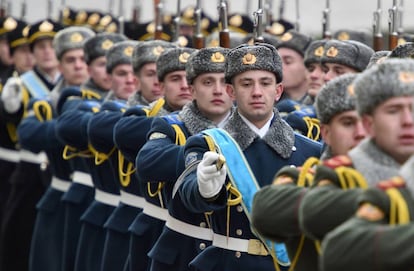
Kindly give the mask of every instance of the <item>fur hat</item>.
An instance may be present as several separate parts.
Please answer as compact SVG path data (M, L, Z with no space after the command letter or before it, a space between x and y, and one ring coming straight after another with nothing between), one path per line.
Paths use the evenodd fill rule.
M102 56L105 56L106 52L116 43L118 42L127 40L126 36L116 33L100 33L93 37L92 37L86 41L84 46L85 58L86 63L89 64L95 59Z
M304 54L304 62L305 66L307 66L312 63L320 63L321 59L324 54L324 45L326 44L327 40L323 39L321 40L316 40L310 43L306 50Z
M389 55L390 58L414 58L414 42L408 42L399 45L393 49Z
M174 71L184 70L186 69L186 65L190 56L197 49L187 48L172 48L163 52L158 58L156 63L157 67L157 73L158 79L161 83L167 74Z
M187 63L186 68L186 75L188 84L192 84L194 79L200 74L209 73L224 73L225 62L227 53L228 53L229 49L218 47L212 48L204 48L199 50L192 53Z
M126 40L117 43L113 46L106 52L106 56L107 60L106 69L108 73L111 73L114 68L118 65L123 64L131 64L132 66L132 56L134 48L137 44L139 42L130 40Z
M282 60L275 47L269 44L263 43L259 43L254 45L248 45L244 44L234 48L230 50L227 56L227 60L225 66L225 77L226 83L231 83L233 77L238 74L251 70L263 70L271 72L275 74L277 82L281 82L283 80L282 65Z
M354 81L354 89L356 96L356 101L357 109L360 115L367 114L371 114L376 107L391 98L396 97L414 95L414 60L410 59L386 59L381 63L361 73Z
M371 57L369 63L367 67L367 69L373 66L374 65L379 64L379 62L384 60L384 59L388 58L391 52L392 51L386 50L382 50L380 51L376 51Z
M315 101L315 107L318 119L324 124L328 124L334 116L343 112L357 109L356 108L355 95L349 89L357 75L348 73L341 76L337 77L330 81L325 84L317 95Z
M371 34L365 31L361 30L342 29L338 29L333 35L333 39L342 40L342 41L349 40L353 40L358 41L365 44L369 46L373 43L372 42Z
M371 57L374 52L373 49L364 44L360 42L351 40L345 41L334 40L330 40L326 42L324 49L324 54L321 59L322 64L327 63L335 63L344 65L352 68L360 72L364 70L367 66Z
M161 40L153 40L149 41L140 42L134 49L133 56L133 64L134 72L137 73L142 67L144 65L148 63L155 63L160 55L168 48L175 48L178 46L173 43Z
M59 60L66 51L74 49L82 49L87 39L89 39L96 34L89 28L83 27L72 26L59 31L54 37L53 42L53 46L55 50L56 55Z
M285 33L280 37L280 42L278 46L276 47L277 49L282 48L288 48L293 50L300 54L303 57L306 50L312 41L311 37L304 34L298 32L292 29Z

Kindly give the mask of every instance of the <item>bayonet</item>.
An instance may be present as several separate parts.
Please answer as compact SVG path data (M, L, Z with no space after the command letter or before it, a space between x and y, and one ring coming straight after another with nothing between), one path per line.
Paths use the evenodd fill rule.
M381 0L377 0L377 9L374 11L373 16L373 49L376 51L383 50L383 36L381 28L381 24L382 10Z
M155 10L155 29L154 38L155 40L159 40L162 39L163 25L162 26L163 12L163 4L162 0L154 0Z
M393 0L393 6L388 11L388 15L389 15L388 19L389 29L389 50L393 50L398 44L398 35L399 37L397 30L398 17L398 13L397 0Z
M258 9L253 13L254 19L255 42L264 42L263 31L263 12L264 14L263 7L263 0L258 0Z
M194 48L199 49L203 48L205 45L204 38L201 29L201 11L202 13L201 6L201 0L197 0L196 5L194 12L195 22L195 27L193 39L193 44Z
M330 0L326 0L326 5L324 10L323 11L323 17L322 22L323 30L322 37L326 39L330 39L332 36L330 28L330 11L331 13L330 6Z
M228 27L227 6L227 1L225 0L221 0L218 7L220 28L219 37L220 46L224 48L229 48L230 46L230 35Z
M181 0L177 0L177 5L176 12L175 16L173 20L173 36L172 40L173 42L177 42L180 34L180 30L181 16L180 14L181 10Z

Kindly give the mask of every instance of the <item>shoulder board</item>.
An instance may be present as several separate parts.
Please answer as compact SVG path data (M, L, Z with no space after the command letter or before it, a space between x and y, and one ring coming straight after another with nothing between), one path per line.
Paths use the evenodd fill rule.
M323 161L323 165L328 167L334 169L341 166L348 167L352 167L352 161L349 156L345 155L339 155L337 156L336 156L327 160Z
M175 113L171 114L163 116L161 117L164 119L171 125L173 124L182 125L183 123L183 122L179 116L178 113Z
M390 179L381 181L378 184L377 182L377 187L382 190L387 190L391 188L401 188L407 186L403 178L402 180L402 177L397 176Z

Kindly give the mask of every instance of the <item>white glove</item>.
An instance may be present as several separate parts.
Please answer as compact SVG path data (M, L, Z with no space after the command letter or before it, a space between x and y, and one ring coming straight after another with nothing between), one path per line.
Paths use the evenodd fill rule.
M4 104L4 107L7 112L11 114L17 112L20 108L22 104L22 92L21 79L16 77L10 77L5 84L1 93L1 98Z
M218 194L221 190L225 182L227 173L224 165L219 171L217 168L216 163L219 157L219 153L209 151L204 153L202 161L198 164L197 169L197 176L198 188L200 193L202 197L207 198L212 198Z

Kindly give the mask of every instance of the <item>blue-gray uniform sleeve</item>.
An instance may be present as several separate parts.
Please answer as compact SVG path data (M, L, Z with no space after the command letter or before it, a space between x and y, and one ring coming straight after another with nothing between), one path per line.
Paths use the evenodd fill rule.
M183 180L178 189L184 205L191 211L197 213L202 213L221 209L226 207L228 195L224 187L214 200L204 199L199 192L197 180L197 165L202 159L204 152L208 151L208 148L203 136L199 135L195 135L188 138L184 151L186 170L183 174Z
M320 258L320 270L334 270L338 271L347 270L359 271L390 270L396 271L401 270L409 270L413 268L414 264L414 251L413 247L414 233L414 223L398 226L393 226L387 225L383 222L376 222L357 217L353 217L344 223L331 232L327 234L322 243L322 254Z
M147 133L150 129L153 118L148 118L143 110L139 110L140 114L134 113L128 113L129 109L123 116L116 124L114 128L114 141L117 148L118 148L128 161L135 164L136 157L139 151L146 142L146 137Z
M184 171L184 163L183 146L175 145L176 135L174 130L166 120L162 118L154 118L150 132L149 130L147 141L139 152L136 161L137 174L142 181L158 181L175 182L179 176L180 172Z

